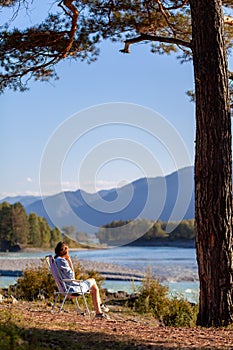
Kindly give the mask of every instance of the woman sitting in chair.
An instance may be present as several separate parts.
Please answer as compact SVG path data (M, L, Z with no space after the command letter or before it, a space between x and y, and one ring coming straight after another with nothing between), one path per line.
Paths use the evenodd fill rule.
M94 278L90 278L84 281L78 283L73 282L69 282L70 291L80 293L80 283L83 293L90 291L92 297L93 305L95 309L97 318L110 318L103 312L107 312L110 310L102 304L101 305L101 300L98 286ZM75 279L75 275L73 265L68 252L69 251L68 246L65 242L59 242L55 249L55 261L58 268L63 279Z

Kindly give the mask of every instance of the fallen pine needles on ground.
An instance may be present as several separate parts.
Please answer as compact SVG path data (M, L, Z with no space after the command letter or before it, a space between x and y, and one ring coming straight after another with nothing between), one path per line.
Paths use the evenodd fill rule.
M125 350L166 349L198 349L202 350L207 349L220 350L233 348L233 329L227 328L213 329L215 328L185 327L169 327L162 326L153 316L147 315L138 315L130 309L116 305L110 306L110 320L98 320L94 318L94 315L90 317L77 315L74 304L68 304L63 312L57 312L51 313L51 308L46 301L38 302L19 301L14 303L9 302L0 304L0 350L44 350L51 349L62 350L67 349L71 350L82 349L87 350L91 349L98 350Z

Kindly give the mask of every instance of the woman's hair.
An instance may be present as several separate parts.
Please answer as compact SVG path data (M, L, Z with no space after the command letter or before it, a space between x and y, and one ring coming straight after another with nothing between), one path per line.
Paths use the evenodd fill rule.
M66 243L64 242L58 242L55 248L55 257L56 259L59 255L61 257L67 254L68 250L68 247Z

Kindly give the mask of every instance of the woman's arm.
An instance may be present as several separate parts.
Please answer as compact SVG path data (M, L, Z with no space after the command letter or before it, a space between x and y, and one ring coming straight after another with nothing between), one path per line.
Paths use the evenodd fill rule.
M69 255L67 253L65 257L64 257L68 263L71 269L74 271L74 269L72 261Z

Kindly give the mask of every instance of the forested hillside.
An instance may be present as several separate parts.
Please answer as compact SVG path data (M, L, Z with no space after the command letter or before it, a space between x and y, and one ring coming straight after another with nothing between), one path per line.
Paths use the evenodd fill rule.
M62 239L62 235L60 230L56 227L52 229L51 228L43 217L39 217L34 213L27 215L24 208L21 203L9 204L8 202L4 202L0 204L0 251L16 251L24 247L51 248L55 246L56 242Z

